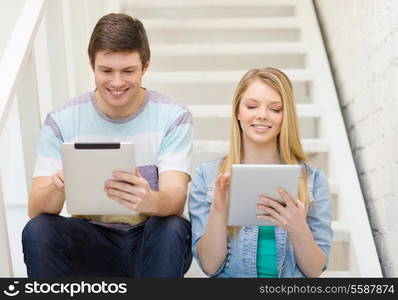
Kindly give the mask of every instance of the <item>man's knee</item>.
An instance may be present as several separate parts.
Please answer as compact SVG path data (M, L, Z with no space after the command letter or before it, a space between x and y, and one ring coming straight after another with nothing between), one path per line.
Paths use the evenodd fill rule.
M25 226L22 233L22 241L24 245L37 242L40 242L44 240L48 240L52 239L53 235L55 235L60 228L59 228L62 223L62 217L57 215L44 214L36 217L30 220Z
M183 236L190 235L191 229L190 222L185 219L181 217L177 216L169 216L167 217L152 217L148 220L146 226L145 224L146 229L162 234L174 234Z
M145 226L157 231L164 232L178 232L187 233L191 230L191 226L189 222L183 218L181 217L173 216L169 216L167 217L152 217L148 220L146 225Z

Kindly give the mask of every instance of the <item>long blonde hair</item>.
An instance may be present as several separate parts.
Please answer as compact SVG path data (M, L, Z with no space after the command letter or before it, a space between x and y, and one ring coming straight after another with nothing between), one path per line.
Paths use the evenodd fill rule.
M286 164L294 164L307 163L308 160L302 148L299 134L298 121L294 100L293 90L290 80L282 71L269 67L259 69L250 69L241 79L235 91L233 101L231 135L229 150L228 154L223 160L220 167L220 173L230 172L232 164L241 164L244 153L242 135L242 131L237 117L239 106L242 96L249 86L251 84L256 81L260 81L274 89L281 97L283 107L282 111L283 115L281 130L277 138L277 144L280 156ZM309 198L307 184L307 177L305 168L304 167L301 176L298 197L305 205L308 210ZM228 227L228 232L232 237L236 236L241 227Z

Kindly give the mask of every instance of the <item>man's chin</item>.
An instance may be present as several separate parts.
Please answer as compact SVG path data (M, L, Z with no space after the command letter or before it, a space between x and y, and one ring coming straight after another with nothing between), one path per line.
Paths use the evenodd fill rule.
M128 106L128 101L119 99L117 100L112 100L106 101L106 104L111 108L116 109L120 109L124 108Z

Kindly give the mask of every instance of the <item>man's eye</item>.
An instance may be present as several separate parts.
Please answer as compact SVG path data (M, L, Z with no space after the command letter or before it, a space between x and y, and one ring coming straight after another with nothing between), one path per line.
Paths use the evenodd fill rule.
M102 70L103 73L110 73L112 71L108 70Z
M129 74L135 72L130 70L128 71L126 71L124 72Z

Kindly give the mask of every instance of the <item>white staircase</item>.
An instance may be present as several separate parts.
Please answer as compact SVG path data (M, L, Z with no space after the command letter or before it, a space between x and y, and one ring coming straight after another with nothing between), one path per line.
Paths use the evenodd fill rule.
M166 93L188 106L194 115L194 153L192 169L200 162L225 155L228 147L231 102L234 89L241 76L249 69L255 67L272 66L283 69L292 80L296 96L304 147L313 164L320 166L328 174L332 195L334 239L331 251L329 269L322 276L335 277L378 277L382 275L344 125L312 2L308 0L166 0L112 0L98 2L94 8L89 1L63 1L61 6L51 0L26 0L8 46L0 60L0 75L2 86L0 94L0 182L4 183L0 191L0 276L26 276L22 258L20 235L27 218L27 194L34 156L34 142L37 138L40 117L64 100L93 87L87 63L86 49L91 26L106 11L122 11L141 19L148 31L152 52L151 66L143 81L146 87ZM186 277L203 277L195 262Z
M328 62L312 2L308 0L293 1L279 0L251 0L153 1L122 1L121 10L142 20L147 30L152 50L151 67L144 80L145 86L166 93L189 107L194 117L194 152L192 168L203 161L220 157L226 154L228 146L231 107L233 91L242 75L249 69L256 67L273 66L284 70L292 80L296 97L304 148L313 164L321 167L328 174L332 197L334 238L331 251L329 269L321 276L328 277L378 277L382 275L362 196ZM199 277L203 276L195 263L186 277Z

